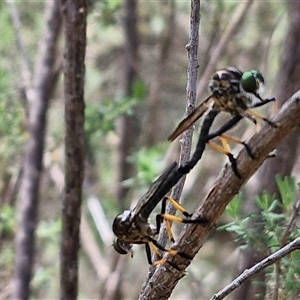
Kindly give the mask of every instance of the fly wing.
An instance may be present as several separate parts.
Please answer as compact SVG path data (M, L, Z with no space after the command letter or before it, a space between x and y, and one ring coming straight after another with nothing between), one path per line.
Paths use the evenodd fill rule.
M177 170L178 166L176 162L173 162L162 174L160 177L153 182L146 193L141 197L133 211L135 215L140 214L143 218L147 219L150 214L155 207L158 203L172 187L172 185L165 186L165 183L170 181L169 180L173 181L172 178L177 175Z
M209 97L208 97L202 102L186 117L182 120L174 131L169 135L168 140L168 141L172 142L173 141L182 133L200 118L201 118L208 108L208 104L211 99L213 98L211 94Z

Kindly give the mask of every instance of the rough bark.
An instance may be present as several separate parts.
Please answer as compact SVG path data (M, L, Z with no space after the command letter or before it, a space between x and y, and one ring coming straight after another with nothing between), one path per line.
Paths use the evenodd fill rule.
M275 95L279 106L282 106L285 100L299 88L300 58L300 45L299 41L300 23L300 1L293 1L289 3L289 16L290 24L286 40L284 44L282 59L280 65L280 71L278 76ZM297 150L299 142L299 129L287 137L276 147L277 151L277 156L273 159L265 162L264 165L258 174L258 179L257 194L263 191L267 191L270 195L274 194L280 198L274 175L279 174L284 177L291 174L297 158ZM264 285L258 285L252 284L252 281L248 281L237 290L234 295L236 300L241 299L253 299L253 295L257 294L260 295L258 299L264 299L265 289ZM239 272L255 264L262 257L254 249L242 252L240 259ZM251 203L248 205L246 213L251 213L259 210L251 198ZM262 272L253 278L253 281L257 281L264 282L264 273Z
M29 286L32 274L34 257L35 243L35 234L39 201L39 192L40 180L42 169L42 162L44 147L44 142L46 127L46 114L49 100L55 87L57 77L53 67L55 64L57 39L59 34L60 26L60 16L57 2L54 1L47 4L45 17L47 24L44 34L39 45L38 56L33 81L30 87L25 86L27 99L29 106L29 120L28 124L29 134L29 139L26 147L23 170L23 175L20 192L20 218L16 241L16 270L15 274L14 299L28 299L30 294L30 288ZM28 84L27 73L28 69L21 73L26 73L26 85Z
M85 66L86 36L87 0L63 0L60 2L63 15L65 44L64 55L64 86L65 108L65 187L63 203L62 220L62 231L60 259L60 299L76 299L78 291L78 262L79 236L81 209L82 195L82 186L84 174L84 88Z

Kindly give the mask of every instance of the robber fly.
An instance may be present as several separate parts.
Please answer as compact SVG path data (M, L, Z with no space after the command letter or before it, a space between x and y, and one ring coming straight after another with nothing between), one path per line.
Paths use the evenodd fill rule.
M234 116L240 115L249 119L256 124L256 118L261 119L273 126L274 124L267 119L254 112L251 108L263 105L276 99L272 98L262 99L260 95L264 86L264 79L262 74L258 71L254 70L248 71L243 73L234 67L228 67L218 71L212 75L211 79L208 85L211 94L201 103L185 118L181 121L177 127L168 138L169 141L172 141L201 117L208 109L210 105L216 110L227 112Z
M172 242L174 241L170 226L170 221L173 221L183 223L193 223L204 224L208 221L204 218L191 219L192 215L187 212L180 204L171 198L165 195L173 185L175 185L182 176L182 174L176 162L173 162L163 173L157 180L153 182L146 194L139 200L136 206L132 211L126 210L114 219L112 228L114 233L117 237L113 245L115 250L122 255L132 251L131 249L133 244L145 244L147 257L149 264L152 264L151 257L151 249L158 255L158 249L169 253L173 255L177 254L187 258L190 258L185 254L173 249L166 249L157 242L155 238L159 231L162 220L166 220L169 235ZM153 210L162 199L162 208L161 213L156 216L156 227L149 224L148 221L149 216ZM172 215L165 214L166 201L170 201L172 205L184 215L183 218ZM162 259L154 263L155 265L164 262Z
M258 119L262 120L274 127L276 126L274 123L252 110L252 108L260 106L275 100L274 98L269 98L263 99L260 95L264 86L264 79L262 74L258 71L254 70L248 71L243 73L234 67L228 67L218 71L212 75L211 79L208 85L211 94L201 103L196 107L194 111L181 121L177 127L168 138L169 141L172 141L195 122L204 115L205 112L210 108L218 113L222 111L230 113L234 118L222 126L218 131L207 136L207 141L212 148L228 156L232 165L234 173L239 177L241 177L236 167L234 158L230 151L228 144L229 141L245 145L248 155L253 158L251 151L247 144L237 139L224 135L225 132L234 126L244 117L249 119L256 124ZM209 142L209 140L219 136L221 140L222 146Z

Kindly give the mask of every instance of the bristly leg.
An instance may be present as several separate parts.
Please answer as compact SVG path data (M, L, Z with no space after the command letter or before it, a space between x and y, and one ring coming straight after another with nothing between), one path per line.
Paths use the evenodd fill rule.
M151 257L151 253L150 246L154 252L159 258L160 256L158 249L164 252L166 252L174 256L174 255L178 255L186 259L191 260L193 259L193 257L177 250L173 249L166 249L158 243L155 239L151 239L151 240L149 243L145 244L147 256L148 263L151 265L156 266L160 264L168 263L173 267L179 271L181 270L174 264L167 260L163 258L161 258L158 260L154 262L152 262Z
M200 217L196 219L190 219L192 216L192 214L188 213L177 201L168 196L167 196L162 200L162 204L161 213L156 216L156 234L158 234L159 233L162 221L165 221L167 229L168 234L171 241L174 242L174 237L171 228L171 222L176 222L186 224L204 224L208 222L207 218L201 217ZM184 218L168 214L165 213L166 207L166 202L168 201L172 204L175 209L181 212L184 216Z
M166 262L166 260L162 258L152 263L151 257L151 253L150 248L151 247L154 253L159 257L160 257L160 253L159 253L158 249L164 252L166 252L172 255L177 255L178 253L178 251L174 249L167 249L165 248L161 245L154 239L150 237L149 238L150 241L147 245L146 243L146 248L147 256L149 264L155 265L162 264ZM150 261L149 259L150 256Z
M226 137L222 136L220 136L221 142L222 142L222 146L219 145L212 142L208 141L208 145L212 148L220 153L225 155L228 156L229 160L231 164L232 169L235 175L240 179L241 179L241 175L238 169L235 157L233 155L230 151L230 148L227 142Z

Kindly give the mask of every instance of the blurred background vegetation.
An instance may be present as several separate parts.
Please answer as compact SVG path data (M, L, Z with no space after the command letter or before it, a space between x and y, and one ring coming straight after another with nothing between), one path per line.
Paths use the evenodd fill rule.
M124 46L126 42L123 20L127 12L123 0L107 0L103 1L91 1L88 19L87 38L85 102L86 127L86 174L85 179L82 230L82 247L80 253L80 277L79 298L84 299L103 299L110 278L118 265L122 269L118 295L124 299L136 299L148 268L143 247L135 247L134 259L122 258L122 265L111 246L113 238L110 225L115 215L124 209L132 207L169 162L177 158L179 151L178 141L170 145L165 139L184 114L186 98L187 53L185 47L188 41L190 1L137 1L138 61L136 65L137 78L132 85L132 93L128 96L122 89L124 62ZM0 299L9 298L14 270L14 237L17 229L18 201L18 189L21 178L24 149L28 135L27 128L27 105L22 94L21 59L15 42L16 38L7 4L3 0L0 4L1 52L0 80ZM44 153L44 169L40 191L39 220L37 230L37 248L32 285L32 299L58 298L59 284L59 259L60 217L63 184L64 150L64 117L62 91L62 74L54 93L47 113L48 123ZM234 33L216 63L216 69L231 65L242 70L257 69L263 72L266 82L265 96L275 96L277 80L280 75L280 62L289 24L288 1L254 1L247 9ZM238 250L232 231L233 226L228 228L232 230L219 230L212 235L188 270L188 275L182 280L173 293L173 299L205 299L229 282L236 270ZM207 1L201 1L201 16L199 52L199 79L205 69L212 53L240 5L239 1ZM208 149L199 165L188 177L182 198L183 205L192 212L201 198L205 194L227 159ZM21 18L21 31L27 51L30 66L34 68L37 46L42 33L45 1L34 2L18 1L16 5ZM118 120L124 116L134 119L139 128L127 139L135 139L135 144L126 159L133 167L132 175L120 181L118 173L119 161L119 147ZM244 121L232 131L234 136L247 140L256 130L250 122ZM255 188L259 179L254 178L244 187L244 206L259 192ZM237 213L224 215L219 224L228 223L244 213L242 207ZM268 116L272 114L272 108L268 107L261 112ZM299 175L299 163L295 162L294 173ZM205 91L198 96L199 102L208 95ZM117 189L125 189L125 193L118 193ZM289 213L286 205L286 219Z

